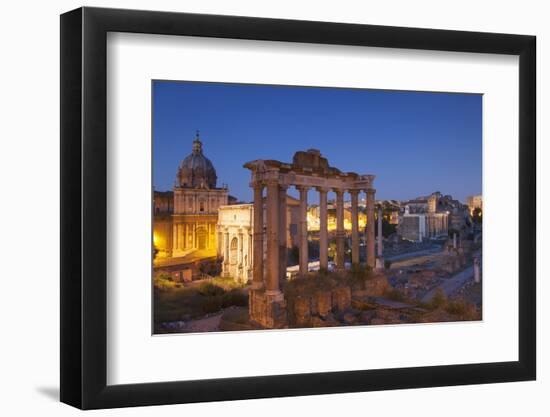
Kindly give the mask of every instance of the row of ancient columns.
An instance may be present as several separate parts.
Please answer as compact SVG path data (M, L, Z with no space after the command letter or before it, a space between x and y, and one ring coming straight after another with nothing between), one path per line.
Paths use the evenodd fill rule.
M267 187L266 208L266 232L267 246L265 288L268 295L276 295L280 293L279 281L285 279L286 271L286 240L287 212L286 205L287 185L282 185L275 179L270 179L264 183L258 182L253 183L254 193L254 225L253 288L260 288L264 286L263 226L264 222L263 197L263 188ZM296 185L300 194L299 217L299 266L300 274L306 275L308 271L307 201L308 186ZM320 221L319 241L320 253L320 269L328 269L328 235L327 194L330 188L320 187L315 187L319 193ZM336 270L344 270L345 237L344 220L344 189L334 189L336 196ZM375 240L374 217L375 190L370 188L366 190L367 197L366 202L367 207L366 250L367 265L375 268ZM352 264L359 264L359 246L358 199L360 190L350 190L351 197L352 229Z

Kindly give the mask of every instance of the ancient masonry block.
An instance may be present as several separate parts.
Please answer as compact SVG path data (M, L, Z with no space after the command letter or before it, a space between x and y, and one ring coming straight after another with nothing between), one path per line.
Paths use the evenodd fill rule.
M337 311L343 311L351 307L351 291L350 287L341 287L333 290L332 293L332 304L333 308Z
M276 298L267 294L264 289L251 289L249 292L249 314L252 321L266 328L284 328L288 326L288 322L286 308L286 302L282 297Z

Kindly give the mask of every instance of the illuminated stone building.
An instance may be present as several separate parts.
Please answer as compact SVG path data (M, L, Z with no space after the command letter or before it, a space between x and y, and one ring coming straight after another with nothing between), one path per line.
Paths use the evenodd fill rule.
M218 244L217 249L218 256L223 259L222 266L222 276L233 277L236 281L245 283L252 279L253 262L254 204L234 204L220 207L218 212L217 235ZM292 197L287 195L286 200L286 213L285 217L287 221L286 234L286 250L298 245L298 237L299 201ZM265 222L261 231L265 235ZM265 253L266 247L265 242L262 253ZM262 208L265 212L265 200ZM266 218L265 214L261 217Z
M191 154L183 159L177 171L175 184L172 192L154 192L154 222L153 235L154 245L157 252L155 260L160 261L165 258L177 258L184 257L196 251L201 251L201 257L216 256L217 242L216 226L218 219L218 208L228 204L228 187L217 187L217 175L214 167L210 160L204 155L201 141L198 134L193 142Z
M472 214L475 209L479 209L482 210L483 206L483 202L482 195L473 195L467 197L467 204Z
M412 241L421 241L425 239L443 237L448 235L449 225L449 213L447 205L443 205L441 193L436 192L427 197L421 197L404 203L405 209L404 213L399 219L399 223L397 227L398 234L404 239Z
M318 232L320 229L320 209L319 205L308 206L307 217L308 230ZM330 204L327 204L327 229L329 233L335 232L337 229L337 225L336 204L333 204L332 208ZM344 202L344 208L343 212L344 218L344 229L346 233L351 232L352 228L352 213L351 202ZM364 231L366 225L367 217L365 211L360 209L361 207L358 203L358 223L359 231Z

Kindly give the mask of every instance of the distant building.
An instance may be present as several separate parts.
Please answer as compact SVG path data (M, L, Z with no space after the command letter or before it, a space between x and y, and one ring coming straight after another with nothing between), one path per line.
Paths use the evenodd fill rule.
M448 215L446 212L440 213L432 213L428 212L424 213L410 213L407 205L398 225L398 234L404 239L412 241L421 241L427 238L434 238L447 236L448 232Z
M440 192L434 192L431 195L404 202L405 212L400 218L398 228L398 233L402 238L414 241L420 241L425 238L442 237L448 235L449 231L456 232L460 236L464 236L471 232L472 222L469 207L448 195L443 196Z
M390 224L395 225L399 224L399 216L401 209L401 205L399 201L393 200L380 200L376 201L376 205L382 208L383 212L383 216L386 221Z
M434 238L447 236L449 227L449 213L440 203L442 193L436 192L426 197L421 197L404 203L404 213L400 216L397 231L398 235L407 240L414 241L421 241L427 238Z
M307 216L308 230L316 232L320 230L320 209L318 205L313 205L308 207ZM334 203L333 205L327 204L327 229L330 233L336 231L336 208ZM346 232L350 232L352 228L352 222L351 203L344 202L344 229ZM362 208L358 204L358 222L359 230L363 231L366 225L366 214Z
M467 204L472 214L475 209L479 209L482 210L483 206L483 202L482 195L473 195L467 197Z

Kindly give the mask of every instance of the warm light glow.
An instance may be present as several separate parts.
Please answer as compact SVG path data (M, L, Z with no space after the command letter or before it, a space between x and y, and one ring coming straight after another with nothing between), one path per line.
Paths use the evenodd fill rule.
M310 210L307 214L307 225L308 231L320 231L320 219L316 212L317 211ZM348 231L352 230L351 218L351 214L348 210L344 210L344 230ZM327 229L329 231L336 231L336 216L330 213L328 214ZM365 213L359 213L358 218L359 230L366 228L367 219Z

